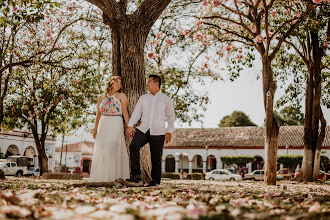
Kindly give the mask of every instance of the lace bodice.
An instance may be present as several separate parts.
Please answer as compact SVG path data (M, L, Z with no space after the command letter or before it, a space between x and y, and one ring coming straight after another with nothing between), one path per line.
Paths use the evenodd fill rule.
M114 95L110 96L106 95L108 96L101 102L100 106L100 110L103 115L121 115L122 113L121 102L117 99L115 95L117 94L116 92Z

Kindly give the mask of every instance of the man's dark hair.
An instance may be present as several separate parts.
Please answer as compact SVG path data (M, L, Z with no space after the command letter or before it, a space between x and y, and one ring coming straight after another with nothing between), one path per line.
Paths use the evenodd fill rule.
M158 82L159 84L159 89L161 86L161 77L158 75L153 74L149 76L149 78L153 78L154 83L155 82Z

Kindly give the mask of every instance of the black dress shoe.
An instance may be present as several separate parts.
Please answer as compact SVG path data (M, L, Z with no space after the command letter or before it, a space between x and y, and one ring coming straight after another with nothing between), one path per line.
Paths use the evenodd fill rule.
M152 181L147 185L147 187L158 186L159 184L160 183L156 183Z
M131 182L138 183L143 180L142 179L140 176L136 175L134 176L132 176L128 179L126 179L127 182Z

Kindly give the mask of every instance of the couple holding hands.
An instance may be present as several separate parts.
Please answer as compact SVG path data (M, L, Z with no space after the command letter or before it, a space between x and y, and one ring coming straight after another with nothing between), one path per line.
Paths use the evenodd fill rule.
M160 91L161 83L161 78L157 75L150 75L147 84L148 93L140 97L130 118L127 110L128 104L128 100L125 94L121 92L122 86L120 76L113 76L106 85L105 93L99 97L97 105L97 113L93 137L95 138L95 142L91 170L90 182L109 182L119 178L126 179L127 181L137 183L142 181L140 166L140 150L145 144L149 143L150 147L152 169L151 174L152 180L148 186L156 186L160 184L161 176L161 160L164 143L171 142L171 134L174 129L175 114L172 100ZM133 138L129 147L129 157L126 148L122 115L127 126L126 133ZM140 125L135 129L134 127L140 120ZM168 126L165 128L166 121Z

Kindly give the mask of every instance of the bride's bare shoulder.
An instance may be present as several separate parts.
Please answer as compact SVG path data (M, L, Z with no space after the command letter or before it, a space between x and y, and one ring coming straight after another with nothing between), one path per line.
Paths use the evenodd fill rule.
M118 92L118 97L127 98L126 94L122 92L120 92L119 94Z

